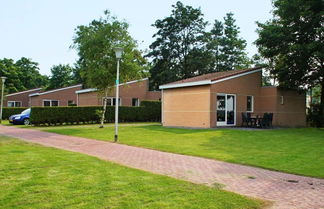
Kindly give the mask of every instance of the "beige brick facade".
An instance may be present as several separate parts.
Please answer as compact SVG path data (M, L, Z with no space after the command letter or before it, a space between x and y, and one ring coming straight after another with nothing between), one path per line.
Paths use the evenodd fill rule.
M217 127L217 95L227 94L231 95L235 95L235 126L241 126L242 122L242 112L247 112L247 96L253 96L253 108L252 115L256 115L263 116L263 113L270 112L274 114L273 123L274 126L286 126L293 127L306 125L306 95L293 90L286 90L275 87L262 87L262 71L253 71L239 76L234 76L205 85L174 87L163 89L162 113L164 126L192 127L205 128L210 128Z

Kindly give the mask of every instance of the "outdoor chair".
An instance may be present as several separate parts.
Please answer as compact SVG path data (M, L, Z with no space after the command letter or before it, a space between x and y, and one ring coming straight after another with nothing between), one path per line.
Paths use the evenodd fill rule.
M272 124L273 118L273 113L268 113L269 115L269 127L273 128Z
M272 127L273 113L264 113L263 117L260 121L260 128L268 128Z
M247 125L244 127L250 127L252 126L251 113L243 112L242 113L242 125L243 127L245 123Z

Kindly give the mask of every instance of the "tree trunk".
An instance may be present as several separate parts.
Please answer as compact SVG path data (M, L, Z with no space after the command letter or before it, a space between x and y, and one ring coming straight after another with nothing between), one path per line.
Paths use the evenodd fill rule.
M105 89L105 94L103 108L101 119L101 124L99 128L103 128L104 126L105 115L106 111L107 101L108 92L108 88Z

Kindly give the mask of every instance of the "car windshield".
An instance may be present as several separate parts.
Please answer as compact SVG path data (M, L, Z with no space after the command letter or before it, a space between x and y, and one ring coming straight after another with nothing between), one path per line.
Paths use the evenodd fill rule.
M31 109L29 109L31 108L27 109L20 113L23 115L31 114L30 113Z

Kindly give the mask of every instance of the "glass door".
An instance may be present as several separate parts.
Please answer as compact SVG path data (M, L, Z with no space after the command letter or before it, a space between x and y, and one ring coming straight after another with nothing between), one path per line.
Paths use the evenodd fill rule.
M219 95L221 94L217 95L217 126L222 126L226 125L226 95Z
M235 125L236 123L236 96L232 94L218 94L217 97L217 126L228 126Z

